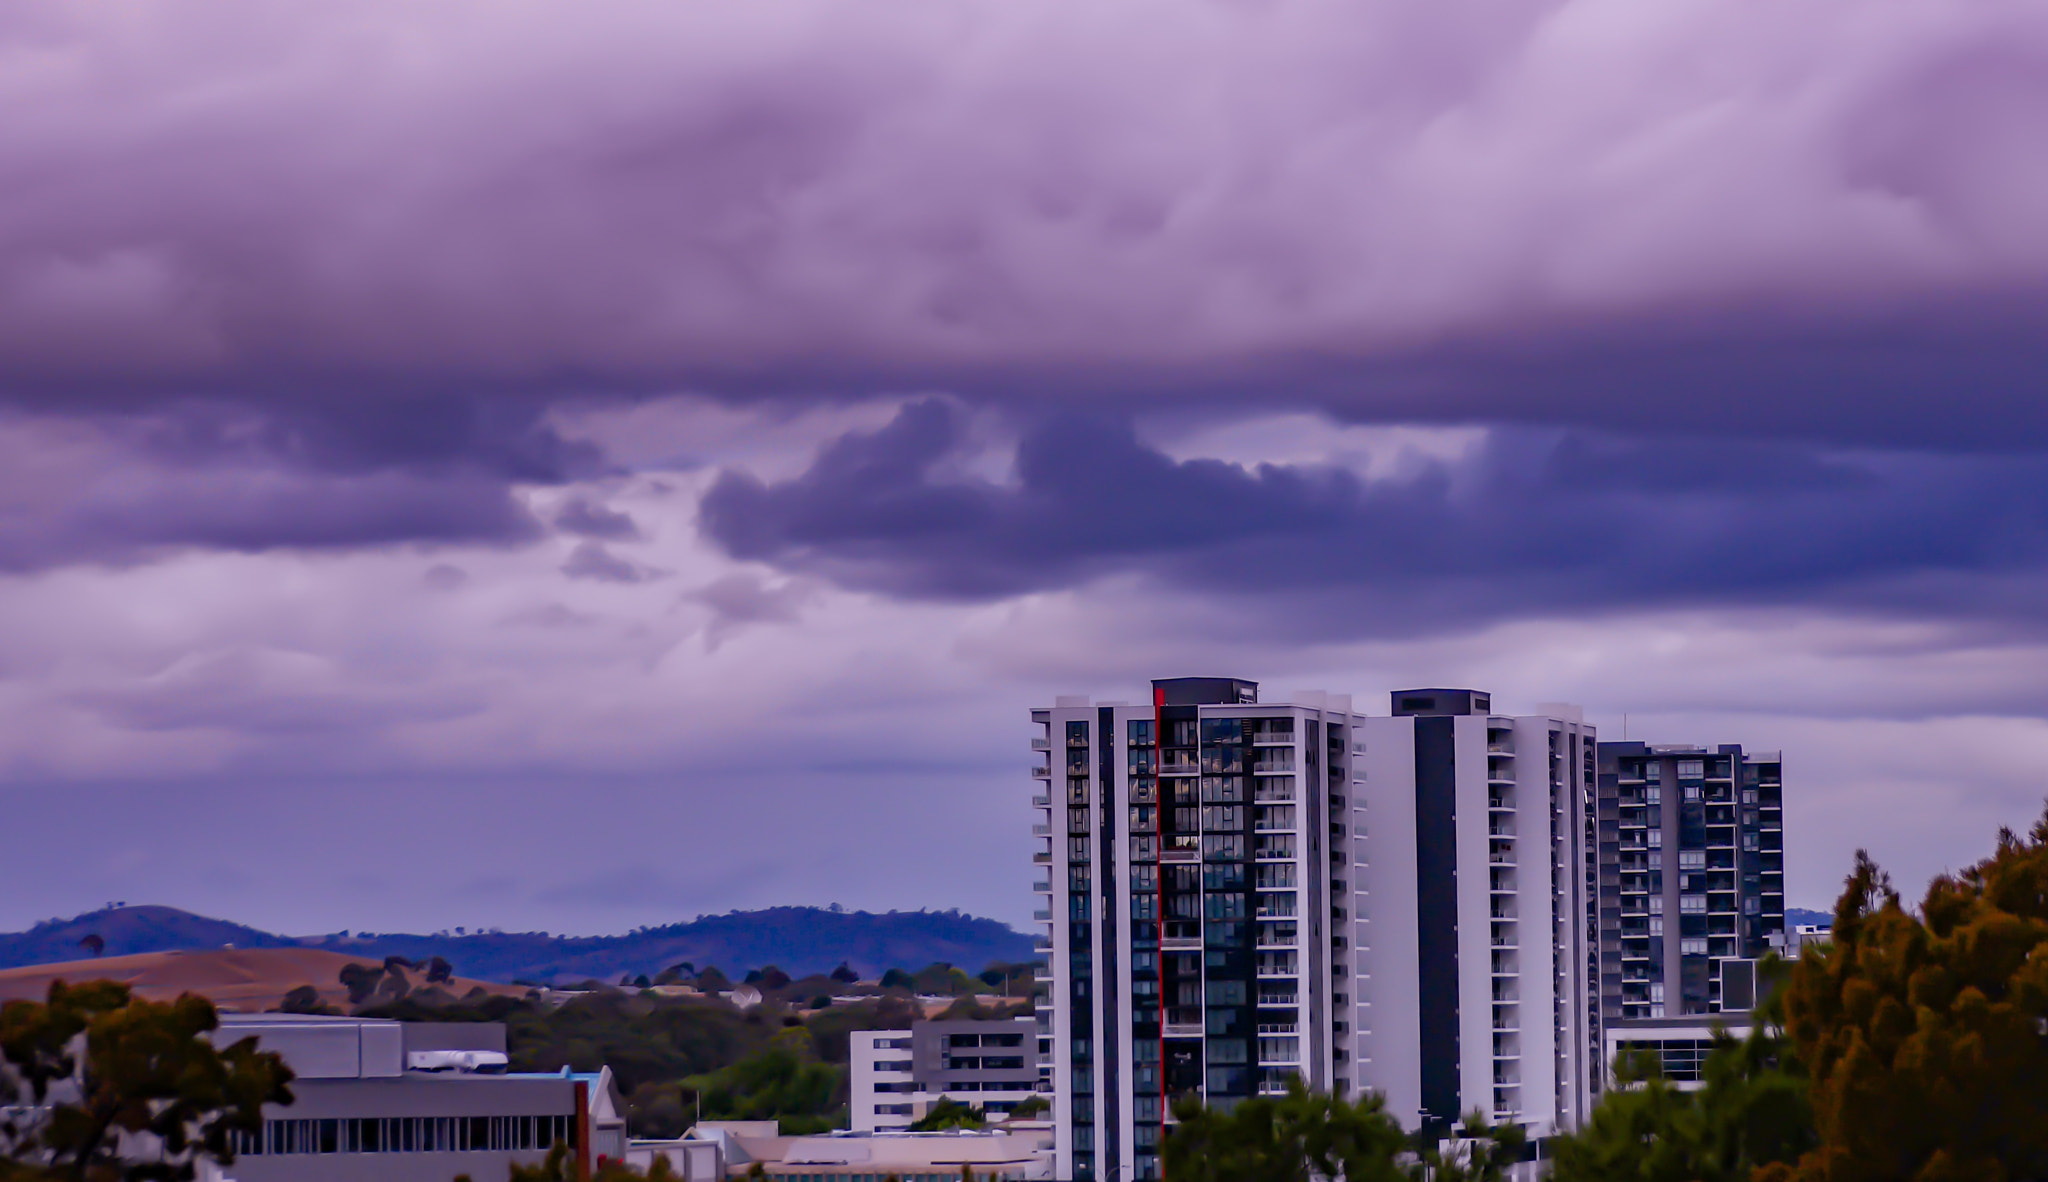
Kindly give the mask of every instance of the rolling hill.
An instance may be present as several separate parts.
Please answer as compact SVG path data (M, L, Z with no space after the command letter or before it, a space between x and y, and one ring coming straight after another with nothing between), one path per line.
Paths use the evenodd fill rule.
M25 932L0 934L0 969L77 960L90 955L91 936L103 940L102 957L199 949L312 948L372 961L393 955L419 960L442 955L462 976L487 980L552 983L656 973L670 965L688 961L700 969L714 965L736 979L746 970L774 964L795 975L828 971L843 961L870 979L895 966L913 970L938 961L977 971L989 963L1031 960L1031 937L994 920L956 912L841 912L809 907L784 907L711 916L615 936L582 937L496 931L455 935L356 933L294 938L161 906L114 907L39 924Z
M151 1000L170 1000L185 992L196 992L226 1011L263 1012L279 1008L288 992L301 985L312 985L323 1003L339 1008L348 1004L348 992L340 983L341 968L349 964L376 964L372 959L305 947L146 952L0 970L0 1001L44 999L53 980L109 979L128 984L137 996ZM456 977L440 987L458 998L475 988L489 994L524 996L526 988Z

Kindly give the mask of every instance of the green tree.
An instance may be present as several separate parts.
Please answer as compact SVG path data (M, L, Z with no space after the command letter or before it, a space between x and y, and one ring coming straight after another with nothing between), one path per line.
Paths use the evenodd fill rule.
M938 1103L929 1108L925 1115L909 1125L909 1132L935 1132L958 1128L979 1129L986 1127L986 1121L982 1113L972 1106L942 1097Z
M1466 1116L1463 1130L1456 1138L1424 1146L1409 1173L1418 1182L1502 1182L1510 1166L1520 1160L1527 1138L1519 1126L1493 1126L1482 1112L1475 1110Z
M1720 1031L1704 1064L1700 1089L1686 1092L1662 1077L1655 1057L1647 1054L1615 1065L1615 1085L1607 1091L1584 1128L1551 1142L1556 1182L1748 1182L1756 1169L1795 1160L1815 1143L1803 1074L1781 1031L1781 1001L1776 994L1758 1013L1751 1034L1740 1042Z
M1808 1070L1818 1144L1796 1162L1759 1173L1771 1182L1861 1182L1865 1180L2034 1179L2048 1173L2048 929L2048 813L2024 840L2003 829L1992 857L1930 884L1917 917L1907 911L1884 873L1861 850L1836 908L1831 943L1807 951L1793 968L1785 998L1786 1028Z
M1174 1105L1178 1124L1170 1131L1163 1149L1165 1175L1177 1182L1309 1182L1315 1178L1342 1178L1347 1182L1390 1182L1407 1177L1399 1162L1408 1145L1399 1124L1385 1111L1383 1098L1374 1092L1355 1102L1308 1090L1296 1080L1285 1096L1248 1098L1225 1112L1205 1107L1193 1096L1185 1096Z
M682 1080L682 1087L697 1094L704 1119L778 1120L789 1133L819 1132L836 1126L843 1078L839 1067L817 1061L815 1045L809 1032L799 1025L778 1030L767 1049L722 1069Z
M530 1165L512 1164L509 1171L509 1182L578 1182L578 1169L566 1142L556 1142L542 1162ZM640 1172L620 1161L600 1160L592 1171L591 1182L674 1182L678 1177L665 1156L656 1155L647 1172ZM454 1182L468 1182L468 1175L458 1175Z
M231 1134L261 1130L264 1104L291 1104L290 1072L277 1055L257 1051L253 1037L221 1050L206 1037L220 1025L213 1004L189 993L168 1004L134 999L127 986L102 980L76 986L53 982L45 1002L11 1001L0 1007L0 1087L11 1092L16 1109L0 1123L0 1147L11 1161L44 1167L49 1175L78 1182L180 1182L193 1178L200 1158L232 1163ZM148 1160L125 1161L118 1155L122 1136L152 1138L161 1151Z

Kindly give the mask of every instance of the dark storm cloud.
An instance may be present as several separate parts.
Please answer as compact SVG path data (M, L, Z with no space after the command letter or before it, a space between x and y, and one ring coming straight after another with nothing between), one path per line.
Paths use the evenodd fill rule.
M11 6L0 19L14 97L0 137L0 173L12 178L0 246L0 396L45 410L205 395L279 408L306 463L421 463L459 454L516 479L544 479L567 464L546 432L475 429L476 399L696 389L738 399L939 389L1024 401L1183 396L1320 404L1358 418L1592 423L1975 447L2048 439L2043 291L2048 266L2048 15L2030 0L1819 0L1796 7L1571 0L1325 4L937 2L704 6L629 0L569 17L539 9L392 0L308 7L228 0L188 13L114 0L90 5Z
M31 570L83 561L130 562L184 549L253 552L276 549L340 550L410 543L511 544L534 540L542 531L514 491L518 483L557 483L602 469L596 448L564 439L543 420L545 405L532 399L429 398L364 395L322 411L294 401L261 406L210 399L74 408L68 412L0 418L0 570ZM598 507L570 507L565 520L578 530L631 530L631 520Z
M553 523L561 531L590 538L615 541L640 539L642 535L631 515L610 508L587 498L578 497L572 499L557 512Z
M501 476L465 467L429 472L387 470L341 473L296 467L283 459L242 454L169 461L75 422L56 432L47 424L15 423L0 431L0 571L29 571L82 562L129 563L187 550L258 552L278 549L341 550L400 544L513 544L535 539L542 531Z
M799 477L771 484L741 472L726 471L703 499L701 529L731 554L902 596L969 601L1077 585L1100 576L1134 571L1175 587L1254 595L1329 596L1344 609L1397 608L1414 621L1461 622L1540 611L1716 603L1829 602L1971 610L1949 576L2038 578L2048 572L2048 460L2037 456L1955 459L1896 453L1825 453L1777 443L1498 430L1468 459L1427 464L1399 479L1368 480L1338 467L1174 459L1141 442L1126 422L1062 415L1027 429L1018 443L1013 484L957 475L969 443L961 413L935 399L911 405L883 429L838 438ZM2006 603L1997 610L2043 615L2039 606Z
M638 583L652 577L654 573L609 551L603 544L595 541L585 541L577 545L561 569L570 578L616 583Z

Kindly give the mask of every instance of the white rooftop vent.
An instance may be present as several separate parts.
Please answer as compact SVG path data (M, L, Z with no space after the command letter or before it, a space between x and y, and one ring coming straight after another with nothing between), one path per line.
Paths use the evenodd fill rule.
M482 1050L428 1050L410 1052L407 1056L407 1070L423 1072L454 1072L468 1074L504 1074L508 1069L508 1057L502 1052Z

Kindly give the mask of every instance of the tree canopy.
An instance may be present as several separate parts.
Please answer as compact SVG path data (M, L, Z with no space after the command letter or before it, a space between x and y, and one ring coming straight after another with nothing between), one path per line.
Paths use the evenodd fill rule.
M1407 1177L1396 1161L1408 1148L1407 1139L1376 1093L1355 1101L1307 1090L1297 1080L1284 1097L1250 1097L1226 1111L1205 1107L1192 1095L1175 1103L1176 1126L1170 1130L1163 1149L1165 1175L1177 1182L1309 1182L1313 1179L1342 1177L1347 1182L1390 1182Z
M253 1037L219 1049L206 1037L220 1025L213 1004L189 993L168 1004L134 999L126 985L101 980L75 986L53 982L45 1002L11 1001L0 1007L0 1090L11 1095L14 1107L0 1124L0 1147L18 1175L33 1176L36 1170L78 1182L184 1182L194 1177L200 1158L232 1163L231 1134L260 1131L264 1104L290 1104L292 1074L277 1055L258 1051ZM152 1139L161 1152L130 1160L121 1155L123 1137Z
M1661 1077L1653 1057L1616 1064L1616 1086L1607 1091L1585 1127L1551 1142L1556 1182L1748 1182L1758 1167L1793 1161L1815 1143L1803 1077L1776 1026L1774 1014L1766 1010L1748 1038L1739 1042L1722 1031L1704 1066L1702 1088L1684 1091Z
M1992 857L1930 884L1917 917L1905 909L1886 875L1861 851L1836 909L1831 944L1807 952L1794 966L1785 996L1786 1029L1808 1071L1818 1144L1796 1162L1758 1175L1769 1182L1874 1182L1878 1180L2027 1179L2048 1177L2048 918L2048 813L2024 839L2002 829Z

